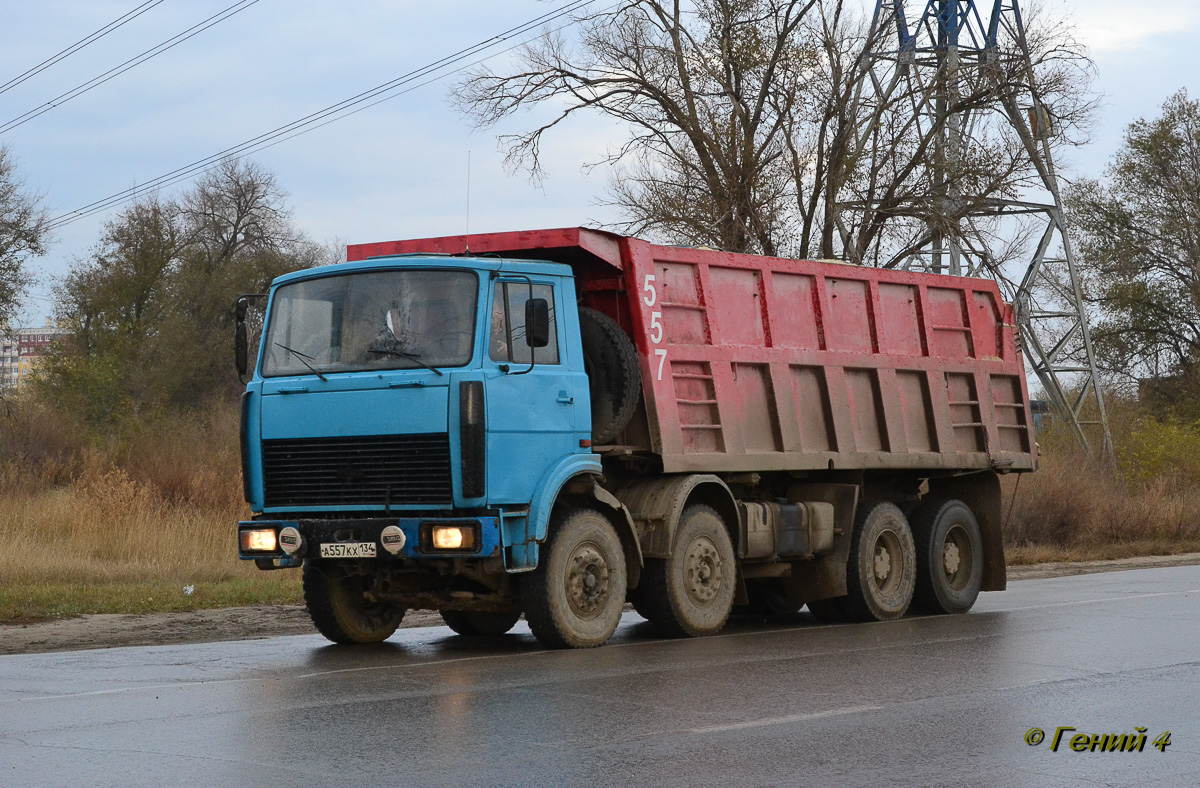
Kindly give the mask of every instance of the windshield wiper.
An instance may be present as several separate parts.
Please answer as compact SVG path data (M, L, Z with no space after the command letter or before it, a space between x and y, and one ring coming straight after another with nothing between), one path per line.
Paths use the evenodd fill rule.
M310 356L280 343L276 342L275 345L293 354L312 372L322 381L327 381L327 379L316 367L309 363L309 360L316 360Z
M371 353L401 357L413 361L420 366L432 371L441 377L444 373L441 370L420 360L420 353L415 353L391 349L384 349L368 348L366 352Z

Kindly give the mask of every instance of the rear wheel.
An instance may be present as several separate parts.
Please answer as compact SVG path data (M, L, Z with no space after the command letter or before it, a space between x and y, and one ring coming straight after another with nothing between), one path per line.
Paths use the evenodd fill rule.
M583 648L599 646L608 640L619 622L626 595L626 569L623 549L612 525L604 515L592 509L573 509L556 514L537 569L523 577L521 591L526 618L533 633L544 645L553 648Z
M330 641L341 644L356 644L381 642L391 636L398 627L406 611L392 604L375 599L369 594L374 579L367 575L353 571L354 567L343 562L310 560L304 564L302 577L303 589L307 610L316 628Z
M951 500L925 502L914 515L912 524L915 543L917 576L914 606L923 612L938 613L965 613L974 605L981 588L983 571L982 538L978 522L968 506L960 500Z
M736 561L731 541L724 522L718 513L708 505L693 505L686 509L680 519L669 559L647 559L639 586L639 611L666 634L677 636L699 636L715 634L723 628L731 612L736 583Z
M910 527L902 512L894 504L881 502L863 502L860 506L855 520L847 569L847 595L839 600L839 607L848 619L858 621L899 619L907 610L913 597L916 574L916 552Z
M481 636L500 636L510 631L520 618L520 612L504 613L497 613L470 611L457 611L443 610L440 614L447 626L457 634L470 637Z

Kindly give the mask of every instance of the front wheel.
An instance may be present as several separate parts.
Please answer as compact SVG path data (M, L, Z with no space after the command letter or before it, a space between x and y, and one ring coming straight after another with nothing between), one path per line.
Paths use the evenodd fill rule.
M512 629L520 618L520 612L504 613L494 613L471 611L460 611L442 610L441 616L446 625L457 634L468 637L495 636L503 635Z
M604 515L594 509L580 508L556 513L537 568L522 578L521 595L527 621L536 638L549 648L584 648L600 646L611 636L620 620L626 595L626 568L623 550L613 526Z
M730 614L736 587L736 558L724 521L714 509L706 505L696 504L683 511L674 538L670 556L665 559L647 559L638 589L639 603L638 610L665 634L676 636L701 636L715 634L723 628Z
M319 632L332 642L340 644L357 644L382 642L391 636L398 627L406 611L392 604L375 599L369 594L374 580L368 575L355 572L351 566L341 562L309 560L304 565L302 579L304 596L308 613Z
M860 504L855 520L847 569L847 595L839 599L838 606L848 619L856 621L889 620L901 618L909 607L914 593L916 573L916 552L910 527L903 513L894 504L882 502L865 502Z

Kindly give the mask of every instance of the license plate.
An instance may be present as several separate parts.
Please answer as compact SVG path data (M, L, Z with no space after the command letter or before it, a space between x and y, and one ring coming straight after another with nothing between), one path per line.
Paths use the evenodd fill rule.
M376 558L376 544L372 542L344 542L342 543L325 543L320 546L320 557L325 558Z

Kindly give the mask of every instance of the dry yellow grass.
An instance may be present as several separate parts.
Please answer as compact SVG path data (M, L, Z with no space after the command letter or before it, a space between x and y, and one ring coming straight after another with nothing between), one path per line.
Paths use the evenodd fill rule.
M236 557L236 522L250 513L242 501L236 443L236 411L225 406L193 418L155 419L101 444L65 435L62 416L38 411L20 413L0 437L0 573L0 620L11 621L94 612L136 612L189 609L235 604L294 602L300 597L297 571L263 572Z
M1135 404L1114 398L1109 407L1118 467L1084 457L1064 430L1051 431L1038 437L1043 446L1039 468L1035 474L1005 479L1007 516L1006 539L1010 563L1113 558L1190 552L1200 543L1200 429L1194 424L1153 419Z
M93 583L161 579L184 581L198 578L221 580L248 574L228 559L234 544L232 524L240 517L236 510L203 511L192 507L167 504L133 481L121 470L117 469L79 484L28 495L9 497L0 518L0 529L7 535L0 549L0 574L9 582L40 582L52 577Z

